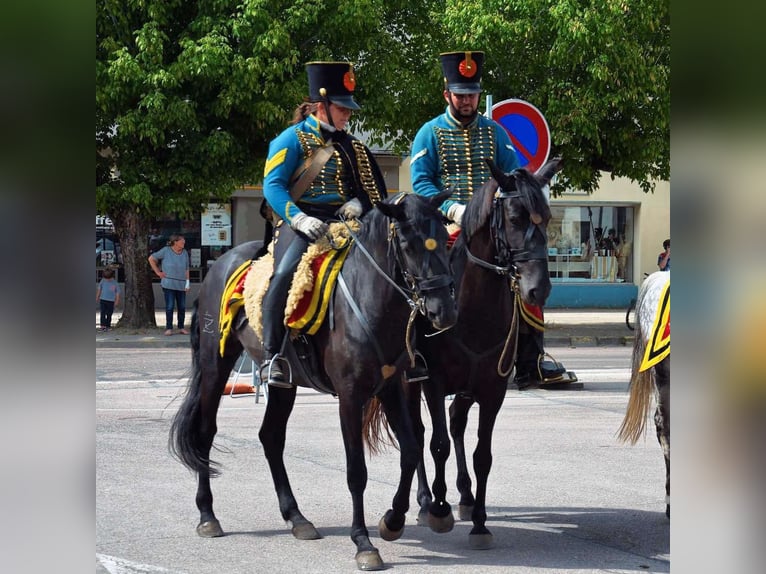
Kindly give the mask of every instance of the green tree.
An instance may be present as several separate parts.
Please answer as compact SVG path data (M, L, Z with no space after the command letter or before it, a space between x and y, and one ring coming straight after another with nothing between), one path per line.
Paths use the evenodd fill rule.
M444 51L478 48L487 52L484 87L497 101L511 96L528 100L542 110L550 124L555 153L563 153L566 163L559 185L593 191L601 170L637 181L646 190L652 189L652 180L669 178L669 17L667 0L429 0L227 0L188 2L177 0L106 0L97 6L96 65L96 210L112 217L123 248L126 280L123 326L154 326L147 242L150 221L167 214L189 215L211 199L226 200L238 185L260 181L269 141L286 126L296 105L306 96L305 63L314 60L346 60L355 62L363 111L355 115L356 129L364 129L373 144L386 142L397 152L406 153L419 125L444 109L438 54Z
M558 190L569 186L591 192L596 188L600 171L608 172L614 177L623 176L639 183L645 191L654 190L654 181L669 179L670 75L670 25L668 0L489 0L473 3L456 0L448 0L443 24L455 46L466 46L487 51L485 88L498 101L511 97L525 99L538 107L546 117L552 133L553 153L564 155L565 164Z
M178 0L106 0L97 6L96 53L96 209L112 218L122 247L125 267L125 304L121 326L142 327L155 325L148 259L147 237L152 219L168 214L188 215L197 211L211 199L227 199L238 185L260 180L269 141L287 125L294 109L306 94L305 63L312 60L346 59L358 63L360 70L379 46L392 47L392 37L406 37L407 26L414 26L429 13L400 0L304 1L227 0L190 2ZM389 28L382 28L380 22L390 22Z

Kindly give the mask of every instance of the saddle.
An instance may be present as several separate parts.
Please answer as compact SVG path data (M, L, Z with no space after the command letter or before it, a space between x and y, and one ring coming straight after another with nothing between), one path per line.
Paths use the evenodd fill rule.
M317 355L310 336L316 333L325 320L336 281L349 250L351 239L348 229L343 223L331 223L330 228L330 239L323 238L310 245L300 262L292 281L285 311L285 323L289 327L292 344L287 346L288 362L301 371L301 378L309 382L312 387L323 392L334 393L330 383L320 376ZM257 260L244 262L229 278L223 293L219 321L220 340L219 351L223 356L226 343L237 316L243 308L247 319L259 339L263 341L263 329L261 307L275 265L271 244L267 253ZM352 220L347 223L353 231L358 231L360 223Z

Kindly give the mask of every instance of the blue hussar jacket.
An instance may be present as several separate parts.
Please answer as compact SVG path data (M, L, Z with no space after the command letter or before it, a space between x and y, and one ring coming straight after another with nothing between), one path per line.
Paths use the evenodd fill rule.
M286 129L271 141L264 171L263 189L265 198L274 211L289 224L297 214L302 213L325 220L330 219L340 206L354 197L359 199L366 213L373 205L386 197L385 182L376 161L367 147L354 137L343 131L323 132L320 122L316 116L310 115L300 122ZM295 204L291 198L289 192L297 171L316 149L328 143L326 138L331 136L335 151L311 184Z
M433 196L454 185L453 195L440 206L445 216L450 206L456 203L466 204L475 191L492 177L485 159L490 158L505 172L510 172L519 167L519 161L515 150L505 129L495 121L480 114L468 125L464 126L454 118L447 107L446 112L424 124L418 132L413 142L411 156L411 181L414 192L426 196Z

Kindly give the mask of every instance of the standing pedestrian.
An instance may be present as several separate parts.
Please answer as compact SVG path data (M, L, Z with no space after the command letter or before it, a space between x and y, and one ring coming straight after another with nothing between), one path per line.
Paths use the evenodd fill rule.
M114 309L120 303L120 291L119 286L115 278L114 270L110 268L105 268L102 274L102 278L99 283L97 288L96 299L99 303L100 311L100 330L107 331L111 329L111 322Z
M657 264L660 271L670 271L670 240L668 237L663 243L663 251L658 256Z
M472 196L492 176L485 159L492 159L501 170L507 173L519 168L519 161L508 134L500 124L478 113L484 53L475 51L441 53L440 58L445 83L443 97L447 104L445 112L425 123L417 133L412 146L411 161L411 182L415 193L431 197L453 186L452 196L442 204L441 209L449 220L460 226L466 205ZM538 319L535 323L521 321L514 381L521 390L538 383L566 383L576 381L576 376L557 362L544 360L543 337L543 308L526 305L527 312Z
M155 274L161 278L161 285L164 295L166 319L166 328L164 335L169 336L173 334L173 318L174 308L177 308L177 325L179 334L188 334L185 325L186 294L190 288L189 272L190 262L188 252L184 249L185 243L184 237L178 233L170 236L167 246L149 256L148 261Z

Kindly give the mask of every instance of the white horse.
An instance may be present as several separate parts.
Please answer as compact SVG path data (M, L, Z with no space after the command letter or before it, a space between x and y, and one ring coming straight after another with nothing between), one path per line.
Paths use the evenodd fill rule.
M646 424L653 397L656 403L654 418L658 440L663 450L666 468L666 517L670 517L670 318L670 272L662 272L658 271L648 276L640 288L636 305L636 330L633 353L628 405L624 419L618 432L618 439L635 444L645 431Z

